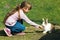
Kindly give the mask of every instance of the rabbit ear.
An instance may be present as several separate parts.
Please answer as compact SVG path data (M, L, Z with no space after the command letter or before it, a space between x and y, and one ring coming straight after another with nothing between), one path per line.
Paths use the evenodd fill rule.
M48 17L46 20L46 23L48 23Z
M43 22L45 22L44 18L42 18Z

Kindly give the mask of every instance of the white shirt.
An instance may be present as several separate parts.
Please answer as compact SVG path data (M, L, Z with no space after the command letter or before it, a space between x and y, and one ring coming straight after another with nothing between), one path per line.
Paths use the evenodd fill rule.
M10 26L14 26L16 23L18 19L18 12L15 13L9 17L8 18L5 23L5 25ZM22 19L27 22L27 23L36 27L40 26L39 25L31 21L25 14L21 8L20 13L20 19Z

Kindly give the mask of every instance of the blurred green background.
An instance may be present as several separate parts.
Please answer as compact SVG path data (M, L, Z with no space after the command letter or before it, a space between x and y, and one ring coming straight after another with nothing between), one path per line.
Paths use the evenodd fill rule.
M49 20L49 22L56 24L60 25L58 24L60 24L60 0L26 0L32 4L32 9L27 15L31 20L39 24L41 24L42 20L42 18L48 18ZM3 27L4 26L3 23L2 23L4 18L6 14L14 8L17 7L15 6L19 4L23 1L25 0L0 0L0 27ZM25 24L26 24L26 23L25 22Z

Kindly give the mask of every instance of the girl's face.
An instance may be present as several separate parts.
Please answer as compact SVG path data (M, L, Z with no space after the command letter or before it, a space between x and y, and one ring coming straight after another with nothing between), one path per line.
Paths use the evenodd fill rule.
M31 5L27 4L27 6L23 7L23 11L26 13L29 12Z
M24 6L23 10L25 13L29 12L29 8L25 7Z

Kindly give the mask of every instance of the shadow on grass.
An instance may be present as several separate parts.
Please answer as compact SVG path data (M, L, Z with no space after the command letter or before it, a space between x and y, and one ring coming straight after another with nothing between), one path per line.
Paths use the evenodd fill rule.
M44 31L34 31L37 33L42 33Z
M5 32L3 31L5 30L0 30L0 36L6 36Z
M27 33L42 33L44 31L36 31L34 32L24 32Z
M33 32L24 32L27 33L35 33Z
M50 33L45 35L38 40L60 40L60 29L56 29L53 33Z

